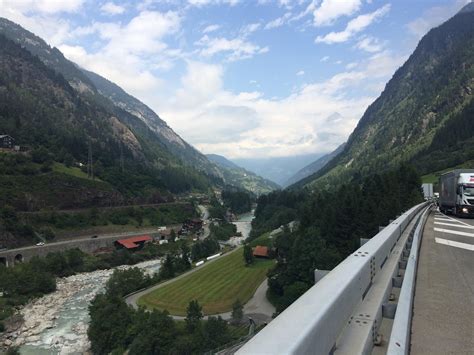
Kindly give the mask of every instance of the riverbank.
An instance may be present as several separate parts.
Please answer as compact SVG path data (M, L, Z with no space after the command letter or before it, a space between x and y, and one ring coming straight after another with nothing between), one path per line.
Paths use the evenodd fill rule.
M35 300L22 307L19 313L24 322L19 322L17 329L4 334L0 339L0 345L20 347L21 354L26 355L87 353L90 345L87 336L87 332L89 320L88 309L89 303L96 295L104 290L105 285L115 269L107 269L74 275L69 277L58 279L56 291ZM119 266L116 269L125 269L136 267L144 269L150 274L159 270L160 260L150 260L134 265Z

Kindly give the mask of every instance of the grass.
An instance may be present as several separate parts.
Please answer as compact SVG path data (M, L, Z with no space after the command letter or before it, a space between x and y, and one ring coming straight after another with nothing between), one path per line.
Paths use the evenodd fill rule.
M250 244L251 247L256 247L257 245L264 246L272 247L273 245L273 238L270 237L270 232L268 232L263 234L257 238L251 241Z
M68 167L63 164L55 162L52 168L54 172L61 173L73 176L79 178L93 180L89 178L87 174L83 172L80 168L76 167ZM100 180L96 178L96 180Z
M445 169L425 175L421 177L422 183L432 183L436 185L438 184L440 176L445 173L455 169L470 169L474 168L474 161L470 159L470 161L465 162L456 166Z
M267 272L274 264L274 260L255 260L254 264L248 267L245 266L243 256L243 247L207 265L195 272L142 296L138 301L138 305L143 305L148 308L156 308L162 310L167 310L173 315L186 315L186 309L190 301L196 299L203 308L203 313L207 315L226 312L232 310L232 304L238 299L244 304L249 300L266 277Z

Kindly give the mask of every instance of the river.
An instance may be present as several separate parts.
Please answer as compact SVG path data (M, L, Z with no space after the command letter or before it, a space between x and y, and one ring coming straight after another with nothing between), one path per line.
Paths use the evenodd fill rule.
M20 354L25 355L47 355L70 354L83 354L88 352L90 344L87 338L87 332L89 320L88 307L91 300L99 293L104 291L106 283L114 270L99 270L88 273L83 273L60 279L57 283L57 291L42 297L26 305L21 311L25 321L21 328L13 336L13 345L20 346ZM242 236L231 238L232 244L238 245L249 236L251 228L251 222L254 217L254 211L237 216L237 220L233 222ZM159 260L151 260L131 266L119 266L119 270L131 267L140 267L151 273L159 270L160 264Z
M87 353L90 346L87 336L87 331L89 320L88 307L90 302L96 295L104 290L107 281L114 270L99 270L88 273L83 273L60 279L57 283L57 291L42 297L26 305L21 311L25 321L14 340L13 345L20 346L20 354L25 355L35 355L80 354ZM160 264L159 260L152 260L130 266L121 266L117 269L123 269L133 267L140 267L151 273L158 271Z
M242 235L242 237L233 237L229 240L229 244L231 244L237 246L241 244L244 240L248 238L252 227L251 226L251 221L253 220L254 216L254 210L251 210L253 211L244 214L238 215L237 220L233 222L232 222L237 228L237 232L240 232Z

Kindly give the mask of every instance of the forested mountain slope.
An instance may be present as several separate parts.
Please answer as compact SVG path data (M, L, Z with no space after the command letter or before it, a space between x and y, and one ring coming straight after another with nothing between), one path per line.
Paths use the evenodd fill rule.
M370 105L351 135L343 152L319 172L304 181L310 185L328 186L329 182L338 183L352 176L359 175L365 176L377 171L383 171L397 166L402 162L414 162L419 167L421 174L454 165L463 159L468 160L474 157L472 142L474 131L468 118L472 108L474 89L474 6L470 4L452 18L440 26L429 31L422 39L414 52L403 66L397 70L378 99ZM445 140L449 135L450 141Z
M22 209L53 207L59 208L65 203L76 202L80 207L115 204L153 199L155 196L188 191L192 189L207 189L210 185L210 178L191 168L185 168L164 146L159 144L144 123L134 116L127 117L126 111L121 113L128 121L118 118L117 109L108 109L88 96L80 95L61 74L51 69L25 49L0 34L0 134L7 134L15 138L17 144L28 148L26 153L5 152L1 154L1 202ZM54 171L55 164L62 163L66 172L81 164L86 165L91 152L96 180L90 180Z
M114 113L119 120L145 135L156 144L164 147L167 152L185 165L190 166L220 178L221 173L199 152L181 138L154 112L147 106L137 99L127 93L117 85L94 73L82 69L64 57L62 53L56 48L52 48L42 39L18 25L4 18L0 18L0 33L17 43L39 58L46 66L61 74L75 90L77 94Z

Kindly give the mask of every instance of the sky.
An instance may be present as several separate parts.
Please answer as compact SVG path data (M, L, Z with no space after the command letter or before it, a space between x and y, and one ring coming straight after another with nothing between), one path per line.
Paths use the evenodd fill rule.
M149 106L181 136L204 153L220 154L230 158L263 158L328 153L347 139L366 109L382 92L386 83L414 50L419 40L429 29L442 23L458 11L469 0L188 0L0 0L0 15L20 24L63 52L66 57L84 68L95 72L114 82Z

